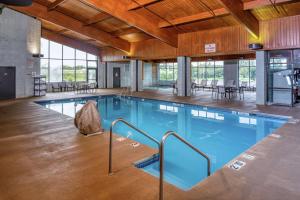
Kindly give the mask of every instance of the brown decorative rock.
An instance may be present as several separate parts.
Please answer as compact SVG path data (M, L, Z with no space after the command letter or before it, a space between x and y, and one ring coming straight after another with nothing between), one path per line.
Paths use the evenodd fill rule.
M79 129L80 133L84 134L85 135L103 132L103 130L101 124L101 120L100 115L97 108L96 103L95 101L89 100L82 108L82 109L77 112L75 116L74 122L75 126Z

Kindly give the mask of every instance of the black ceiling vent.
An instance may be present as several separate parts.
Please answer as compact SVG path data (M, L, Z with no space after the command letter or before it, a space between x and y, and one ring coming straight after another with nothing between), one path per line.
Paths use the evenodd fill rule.
M263 45L258 43L253 43L248 45L249 49L254 50L258 50L263 48Z
M13 6L28 6L32 5L32 0L0 0L0 4L3 4Z

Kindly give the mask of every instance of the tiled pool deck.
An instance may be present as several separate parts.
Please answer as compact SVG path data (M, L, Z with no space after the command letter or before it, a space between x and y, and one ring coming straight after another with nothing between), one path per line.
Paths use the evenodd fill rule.
M114 169L116 173L111 176L107 176L108 154L108 134L85 137L79 134L73 124L73 119L46 109L34 103L37 98L31 98L13 101L0 101L0 199L70 199L144 199L158 199L158 180L150 175L135 168L132 163L153 154L154 150L142 145L137 148L132 148L130 139L123 142L114 141ZM300 136L300 108L279 107L271 106L256 106L253 99L253 93L246 97L245 101L232 101L212 100L209 93L200 93L193 97L175 97L170 93L163 93L156 91L146 91L132 94L135 96L198 104L209 106L230 108L250 112L263 112L272 114L293 116L294 120L276 131L280 137L269 136L245 153L255 156L255 160L249 160L241 156L236 158L246 162L246 166L238 171L232 170L226 166L188 192L182 191L169 184L165 184L165 199L178 199L233 200L237 199L250 200L258 199L265 200L295 200L300 199ZM44 99L66 98L77 96L73 93L57 93L47 95ZM108 90L97 90L97 94L110 94L119 93L120 90Z

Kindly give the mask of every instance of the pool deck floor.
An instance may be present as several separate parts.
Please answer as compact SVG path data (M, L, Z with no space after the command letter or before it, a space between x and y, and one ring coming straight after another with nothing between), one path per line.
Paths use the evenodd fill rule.
M73 119L37 105L32 101L40 99L52 99L85 96L72 93L54 93L42 98L34 98L4 101L0 101L0 200L53 200L102 199L125 200L147 200L158 199L158 179L134 167L132 163L156 153L156 151L143 145L136 148L131 147L133 141L127 140L120 142L114 139L113 160L115 174L107 175L108 165L108 133L87 137L79 134L73 123ZM291 116L295 118L275 132L280 138L269 136L245 152L254 156L255 160L248 160L240 156L235 159L246 161L246 166L237 171L225 166L210 177L197 185L189 191L185 192L169 184L165 183L165 199L174 200L192 199L201 200L300 200L300 107L256 106L252 98L244 101L234 101L212 100L208 95L197 95L193 97L175 97L170 93L163 93L155 91L147 91L132 94L135 96L190 103L208 106L227 108L249 112L260 112ZM119 93L120 90L97 90L97 95Z

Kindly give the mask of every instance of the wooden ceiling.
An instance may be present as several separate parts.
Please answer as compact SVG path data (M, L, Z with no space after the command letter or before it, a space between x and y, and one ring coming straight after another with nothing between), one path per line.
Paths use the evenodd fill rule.
M13 9L38 18L42 23L42 27L46 32L76 40L101 49L101 48L109 46L129 53L131 43L156 38L174 47L177 47L178 41L178 34L183 33L217 28L227 26L242 24L252 35L259 36L259 21L275 18L300 14L300 1L290 0L182 0L80 0L34 0L32 7L12 7Z

